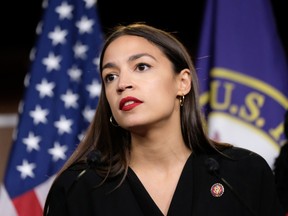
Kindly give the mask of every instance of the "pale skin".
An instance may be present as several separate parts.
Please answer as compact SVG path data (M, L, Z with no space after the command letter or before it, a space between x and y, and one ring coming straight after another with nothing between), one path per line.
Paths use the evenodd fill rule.
M165 216L167 214L172 198L180 176L184 166L191 152L185 145L181 134L180 117L180 105L178 96L186 95L191 90L191 75L189 69L183 69L178 75L173 72L172 64L159 48L143 38L135 36L122 36L110 44L105 52L103 60L103 71L102 75L106 92L106 96L112 111L113 116L119 125L131 132L132 143L131 158L129 165L138 177L155 203ZM129 96L137 99L142 102L128 110L124 110L119 107L120 100ZM126 105L136 102L131 99Z

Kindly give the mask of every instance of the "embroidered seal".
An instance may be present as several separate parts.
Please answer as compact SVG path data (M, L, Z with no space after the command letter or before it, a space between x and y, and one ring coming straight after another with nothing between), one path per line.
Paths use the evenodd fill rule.
M223 185L219 183L214 183L216 184L213 184L210 190L210 191L212 195L212 196L217 197L219 197L223 195L224 191L224 187Z

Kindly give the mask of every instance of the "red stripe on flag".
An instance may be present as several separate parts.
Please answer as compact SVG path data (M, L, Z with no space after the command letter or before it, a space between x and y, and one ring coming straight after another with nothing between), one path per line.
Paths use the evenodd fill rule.
M24 194L13 199L13 203L17 211L19 216L41 216L43 215L42 208L38 199L33 189Z

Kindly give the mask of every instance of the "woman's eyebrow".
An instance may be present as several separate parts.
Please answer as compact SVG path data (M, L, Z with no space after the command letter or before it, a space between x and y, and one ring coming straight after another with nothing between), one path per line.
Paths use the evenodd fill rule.
M138 53L140 54L131 55L133 56L129 57L128 61L132 61L140 58L144 56L147 56L155 60L156 61L157 61L155 57L147 53Z
M144 56L150 57L151 58L155 60L156 61L158 60L153 56L147 53L141 53L133 55L128 58L128 61L131 62L140 58ZM109 62L107 63L104 65L103 64L102 70L109 68L117 67L115 66L117 65L111 62Z
M113 62L110 62L106 63L104 66L103 64L102 70L103 72L103 70L108 68L112 68L116 67L116 64L112 63Z

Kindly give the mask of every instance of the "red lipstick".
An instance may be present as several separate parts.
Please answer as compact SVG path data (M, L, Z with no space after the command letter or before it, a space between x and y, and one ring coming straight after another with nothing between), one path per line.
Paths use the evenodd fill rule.
M119 105L119 109L123 111L127 111L131 110L135 107L141 104L143 102L138 99L137 98L128 96L128 97L123 98L120 102Z

